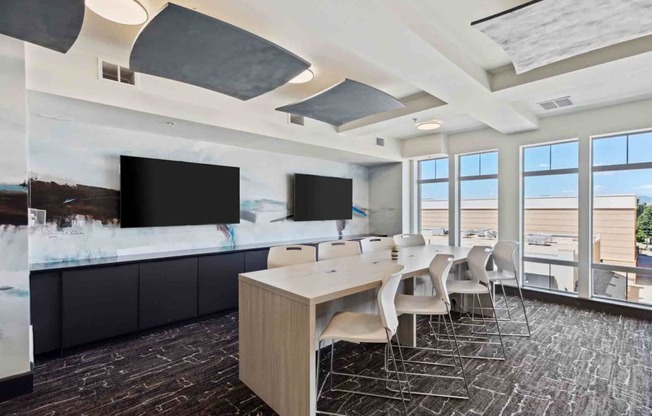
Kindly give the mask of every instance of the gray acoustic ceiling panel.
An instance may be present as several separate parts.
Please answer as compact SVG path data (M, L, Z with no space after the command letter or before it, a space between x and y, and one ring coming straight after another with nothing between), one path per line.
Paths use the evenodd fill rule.
M301 102L277 108L278 111L300 115L327 123L337 127L350 122L375 114L398 109L406 107L400 101L388 94L360 82L347 79L341 83Z
M85 8L84 0L0 0L0 33L15 38L60 52L65 53L70 49L80 34L84 18Z
M137 38L131 54L130 68L135 71L183 82L225 94L243 100L251 99L280 87L299 74L310 67L309 63L284 49L258 36L214 18L173 4L169 5L150 21Z
M480 30L501 46L511 58L518 74L585 53L652 34L652 0L535 0L518 7L490 17L474 22L473 26Z

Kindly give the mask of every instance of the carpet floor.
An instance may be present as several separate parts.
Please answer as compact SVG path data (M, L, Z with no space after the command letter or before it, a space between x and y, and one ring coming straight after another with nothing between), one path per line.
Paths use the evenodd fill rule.
M470 400L461 400L416 396L407 404L411 416L450 415L652 415L652 322L528 300L526 305L532 328L532 338L504 337L507 361L467 360L466 367L471 396ZM276 414L238 379L238 314L233 313L114 340L104 344L66 352L65 356L38 360L35 370L35 389L33 394L0 404L0 415L90 415L207 415L226 416L235 415L264 416ZM402 415L402 402L329 391L326 387L318 406L319 410L353 416ZM383 376L384 348L380 346L340 344L336 348L335 367L343 372ZM433 392L464 393L464 381L413 376L413 389ZM333 379L335 387L385 393L385 384L372 381L351 381L341 376ZM466 344L461 353L494 356L500 354L500 345ZM428 322L422 319L419 323L420 345L435 346L428 334ZM412 372L435 371L439 374L452 374L448 368L416 366L408 368ZM516 332L525 329L522 324L500 322L503 332ZM449 358L443 358L427 353L417 359L452 363ZM322 352L322 369L326 371L330 358L328 350ZM472 327L459 326L460 334L468 334ZM523 318L512 312L515 320ZM515 308L518 299L511 298Z

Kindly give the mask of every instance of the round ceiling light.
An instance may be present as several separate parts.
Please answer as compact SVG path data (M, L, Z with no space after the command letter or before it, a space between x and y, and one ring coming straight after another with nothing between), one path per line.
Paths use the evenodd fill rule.
M416 128L419 130L427 131L431 130L435 130L439 129L442 125L441 121L433 120L431 121L424 122L418 123L416 124Z
M314 78L314 73L309 69L307 69L301 73L297 76L289 81L289 83L295 84L299 84L306 83L310 81Z
M148 14L144 7L136 0L85 0L86 6L95 13L108 20L125 25L140 25L144 23L148 20Z

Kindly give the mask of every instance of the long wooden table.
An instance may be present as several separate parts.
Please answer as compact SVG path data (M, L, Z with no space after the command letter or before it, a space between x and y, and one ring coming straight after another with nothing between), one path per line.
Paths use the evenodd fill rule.
M316 391L315 384L317 339L321 330L335 312L342 310L375 313L377 308L375 289L379 288L388 266L398 263L404 266L402 293L415 293L414 277L427 273L429 264L437 253L455 255L455 264L465 263L470 248L428 245L400 249L398 262L391 260L390 251L381 252L243 274L239 275L239 353L240 379L281 416L311 416L316 414ZM403 314L400 318L399 337L404 345L414 345L416 340L415 316Z

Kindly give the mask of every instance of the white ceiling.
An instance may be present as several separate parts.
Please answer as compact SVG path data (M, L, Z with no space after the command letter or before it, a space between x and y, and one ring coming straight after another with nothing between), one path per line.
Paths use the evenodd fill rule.
M489 127L506 134L538 129L538 119L652 96L652 41L616 45L544 67L523 75L516 74L508 56L497 44L471 25L474 21L522 4L525 0L277 0L271 1L249 0L176 0L177 4L192 8L250 31L282 46L312 63L316 76L312 82L300 85L287 85L243 104L211 92L203 95L215 98L197 106L216 106L225 103L247 113L243 120L264 120L271 136L281 139L291 136L295 144L299 141L296 131L287 130L285 117L275 113L274 108L304 99L347 78L363 82L406 101L408 111L371 117L337 131L309 120L299 134L306 136L313 134L336 140L369 140L376 136L392 139L406 139L425 134L415 129L413 117L421 121L436 119L443 122L442 133L450 134ZM140 29L111 23L88 11L80 39L70 52L71 56L101 56L127 66L131 46ZM576 106L544 113L535 103L563 96L571 96ZM243 131L252 131L251 123L226 121L214 116L208 123ZM166 0L140 0L152 16L165 5ZM416 95L429 98L407 104ZM185 91L170 82L170 86L179 92ZM193 86L186 90L194 94Z

